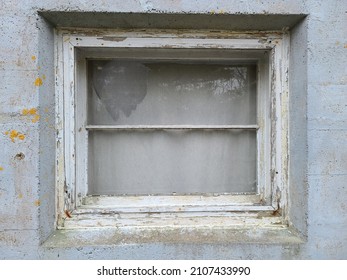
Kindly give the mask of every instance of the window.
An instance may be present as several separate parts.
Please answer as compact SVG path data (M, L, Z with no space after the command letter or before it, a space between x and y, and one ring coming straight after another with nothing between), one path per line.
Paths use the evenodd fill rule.
M88 195L190 195L233 193L256 194L256 132L258 128L256 117L256 66L252 64L242 65L211 60L194 60L186 58L162 61L156 58L145 60L134 59L129 56L125 60L121 58L109 60L88 60L88 80L87 113L86 128L88 132ZM178 56L181 52L170 51Z
M287 85L287 37L286 33L247 34L211 32L172 34L166 31L140 32L117 31L90 36L61 29L58 36L57 66L58 74L57 114L58 136L57 172L58 192L58 223L59 227L112 226L143 223L150 216L161 215L164 219L157 220L157 224L179 224L187 217L200 225L218 223L217 217L241 217L243 222L248 221L260 214L284 222L284 215L278 215L286 206L287 128L287 111L286 107ZM236 219L230 218L231 225Z

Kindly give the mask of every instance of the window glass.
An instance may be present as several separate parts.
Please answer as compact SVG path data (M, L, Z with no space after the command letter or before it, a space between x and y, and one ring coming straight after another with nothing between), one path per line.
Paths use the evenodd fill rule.
M159 63L135 61L102 60L100 61L89 61L90 66L89 115L89 124L96 125L163 125L172 124L177 125L181 124L200 125L223 125L238 124L247 125L256 124L256 84L255 65L237 65L208 63L181 63L163 62Z
M89 131L88 160L88 176L89 194L101 195L108 194L120 195L127 194L137 195L154 194L251 193L256 193L256 130L238 129L227 130L175 129L132 130L131 125L250 125L256 125L256 64L235 64L212 61L191 62L184 60L177 62L167 61L123 60L89 60L88 101L88 125L128 125L131 129L105 131L101 129Z
M98 130L90 132L89 157L89 194L164 194L211 193L256 192L256 131L240 130L174 130L146 131L142 130L128 131L103 131Z

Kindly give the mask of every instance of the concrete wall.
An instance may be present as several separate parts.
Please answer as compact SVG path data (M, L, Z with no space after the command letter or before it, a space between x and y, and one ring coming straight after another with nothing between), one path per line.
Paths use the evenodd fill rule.
M127 1L77 0L11 0L5 1L1 0L0 5L0 172L0 259L56 259L94 259L114 258L129 259L175 258L226 259L347 259L347 50L347 4L346 0L322 1L313 0L251 1L222 0L218 1L185 0L169 1L131 0ZM290 114L290 186L289 197L291 201L289 212L292 223L305 238L304 244L187 244L171 243L119 244L114 246L60 247L40 246L53 233L55 214L55 192L54 188L55 152L54 101L54 26L81 27L114 27L211 28L237 30L271 30L291 27Z

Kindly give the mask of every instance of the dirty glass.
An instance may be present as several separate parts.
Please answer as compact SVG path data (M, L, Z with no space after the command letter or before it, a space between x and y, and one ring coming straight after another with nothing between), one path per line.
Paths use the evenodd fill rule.
M162 131L124 131L120 132L108 131L94 131L90 133L90 155L89 178L90 194L160 194L213 193L256 192L256 148L255 131L235 130L219 131L177 130L164 130Z
M256 130L237 129L229 130L171 129L131 130L90 130L89 132L88 165L88 182L89 194L112 194L116 195L127 194L173 194L230 193L256 193ZM102 125L152 125L256 125L256 65L222 63L211 61L165 61L119 60L89 60L88 65L88 124L93 126Z
M152 125L183 124L200 125L255 124L256 118L255 71L255 66L193 63L189 64L177 63L160 63L125 61L113 60L109 61L90 61L91 85L89 93L89 124L97 125Z

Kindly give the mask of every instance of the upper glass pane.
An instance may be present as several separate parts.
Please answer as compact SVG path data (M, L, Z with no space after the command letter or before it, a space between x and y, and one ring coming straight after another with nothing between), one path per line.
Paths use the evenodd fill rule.
M219 61L195 61L184 60L172 61L164 60L115 59L111 60L88 60L88 67L88 124L93 125L247 125L256 124L256 64L243 64L223 63Z

